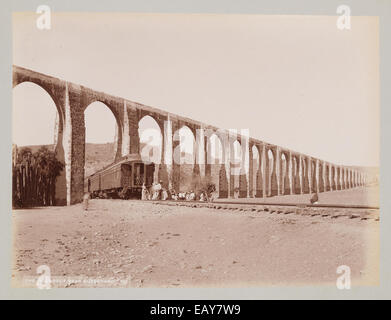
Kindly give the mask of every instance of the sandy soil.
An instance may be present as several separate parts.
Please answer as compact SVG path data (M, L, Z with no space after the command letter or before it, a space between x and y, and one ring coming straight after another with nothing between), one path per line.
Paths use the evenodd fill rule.
M118 200L91 200L89 210L85 213L81 206L41 208L13 211L14 233L14 263L11 283L15 287L36 287L37 267L44 264L50 267L52 287L221 287L297 285L335 285L338 275L335 270L342 264L351 267L352 286L378 284L379 244L378 240L379 221L375 219L376 212L355 212L351 210L334 211L322 209L313 216L314 211L309 209L273 209L215 205L217 208L196 208L184 206L156 204L149 202Z

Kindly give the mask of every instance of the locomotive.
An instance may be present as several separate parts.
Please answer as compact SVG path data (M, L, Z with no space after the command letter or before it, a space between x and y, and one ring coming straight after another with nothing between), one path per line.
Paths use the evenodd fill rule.
M153 163L148 164L142 161L139 154L131 154L124 157L118 161L96 172L85 179L85 188L90 194L92 198L120 198L122 199L141 198L141 192L143 184L148 188L152 185L154 176L155 166Z

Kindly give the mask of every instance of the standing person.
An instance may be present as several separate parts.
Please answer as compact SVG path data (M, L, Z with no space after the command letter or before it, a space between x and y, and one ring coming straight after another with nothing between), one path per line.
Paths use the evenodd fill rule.
M154 183L153 184L151 187L151 196L152 194L151 200L157 200L157 196L156 185L158 184Z
M170 192L170 198L173 200L178 200L178 196L175 190L173 189L171 189Z
M186 200L193 201L195 200L195 194L193 190L191 190L188 196L188 199Z
M83 210L86 211L88 210L89 201L90 197L90 193L88 192L86 192L83 197Z
M143 183L142 187L141 196L141 200L148 200L148 191L145 185L145 183Z
M163 200L167 200L168 198L168 194L167 190L163 188L161 192L161 199Z
M319 199L317 192L315 192L311 198L310 200L311 204L317 204Z
M157 200L160 200L162 195L162 181L160 180L155 186L155 192L157 192Z
M161 191L162 187L160 183L154 183L154 185L152 187L153 192L152 195L152 200L160 200Z

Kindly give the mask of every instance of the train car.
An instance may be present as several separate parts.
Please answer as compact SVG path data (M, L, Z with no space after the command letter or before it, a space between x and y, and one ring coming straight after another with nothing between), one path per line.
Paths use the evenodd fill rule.
M125 156L119 161L100 170L86 178L85 185L92 198L120 198L124 199L135 198L141 198L141 192L143 183L148 188L152 185L155 167L153 163L149 164L142 162L141 157L137 154Z
M88 184L88 188L89 192L99 191L101 188L101 181L100 174L93 174L92 176L91 174Z
M86 178L85 177L84 184L84 193L89 192L91 193L95 191L99 191L100 189L100 177L99 173L98 175L93 174Z

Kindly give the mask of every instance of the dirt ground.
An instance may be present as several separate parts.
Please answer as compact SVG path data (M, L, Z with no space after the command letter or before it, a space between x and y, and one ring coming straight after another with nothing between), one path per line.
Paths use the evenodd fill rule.
M359 187L337 191L322 192L318 194L319 199L318 204L335 205L345 205L368 206L379 207L379 185L371 185L373 186ZM265 203L265 204L270 203L310 203L311 194L305 194L301 195L287 195L264 198L250 198L230 199L230 201L250 202ZM223 201L226 199L220 199L217 201Z
M89 210L84 212L81 204L68 207L53 207L13 211L14 237L12 287L35 287L38 278L37 267L44 265L50 267L51 287L232 287L298 285L335 285L338 276L337 267L343 264L351 268L352 286L367 285L378 285L379 239L379 224L377 211L365 212L356 210L307 209L277 208L215 205L215 208L197 208L186 206L159 204L134 200L90 200Z

